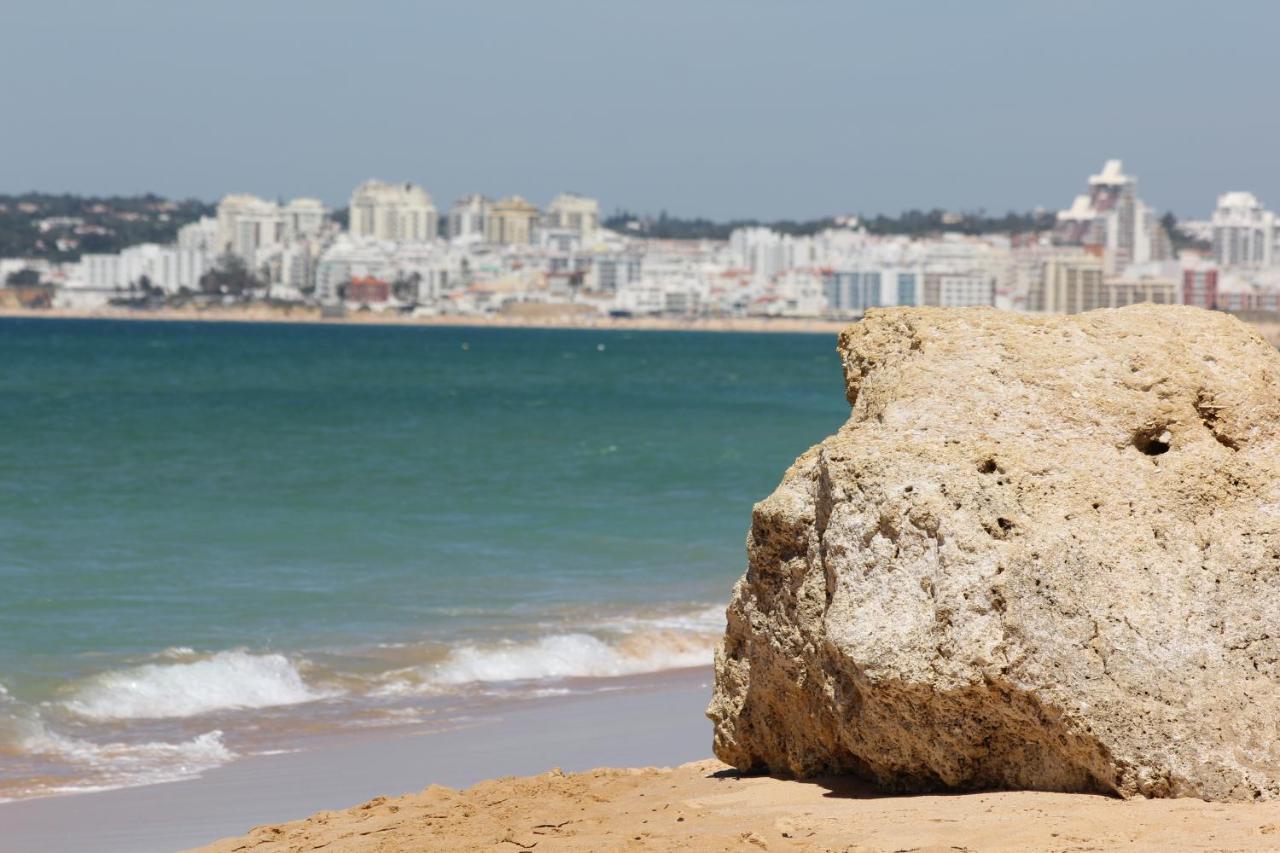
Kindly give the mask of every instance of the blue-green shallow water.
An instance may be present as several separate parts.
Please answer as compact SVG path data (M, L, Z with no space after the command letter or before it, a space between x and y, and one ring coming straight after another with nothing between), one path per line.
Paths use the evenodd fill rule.
M0 712L20 721L0 728L0 782L19 794L59 788L15 783L38 770L71 788L79 765L47 742L74 736L88 752L104 743L173 744L218 727L220 748L232 754L240 723L287 706L314 718L356 716L395 696L398 714L446 693L455 699L472 686L646 671L702 658L717 627L716 612L740 572L751 503L767 495L796 456L837 428L848 415L834 342L830 336L33 320L0 320L0 686ZM82 779L111 785L122 780L97 768Z

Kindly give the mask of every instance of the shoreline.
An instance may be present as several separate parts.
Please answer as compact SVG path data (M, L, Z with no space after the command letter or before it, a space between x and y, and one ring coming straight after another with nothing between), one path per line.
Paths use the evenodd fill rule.
M0 826L4 827L0 849L40 850L52 853L92 850L102 853L155 853L190 847L248 831L254 824L304 817L319 808L341 808L382 794L421 790L432 784L468 786L494 776L541 773L559 766L571 771L603 765L678 764L706 757L711 749L711 725L702 714L710 697L711 667L699 667L617 678L599 692L527 699L498 706L433 731L410 733L377 730L330 739L312 748L271 754L246 755L189 779L93 792L73 793L0 803Z
M344 326L622 331L809 334L835 335L858 320L833 320L813 318L724 317L720 318L624 317L564 314L546 315L452 315L417 316L379 312L350 312L340 317L325 317L312 306L276 307L256 304L237 308L158 309L150 310L107 308L93 310L0 308L0 319L54 319L150 322L275 323ZM1280 321L1240 319L1255 329L1272 345L1280 347Z
M313 307L281 308L260 305L238 308L176 309L141 310L118 308L89 310L0 308L0 318L180 322L291 323L315 325L404 327L505 328L564 330L826 334L835 335L854 320L826 320L815 318L682 318L585 316L566 314L544 316L498 315L452 315L417 316L379 312L349 312L341 317L325 317Z

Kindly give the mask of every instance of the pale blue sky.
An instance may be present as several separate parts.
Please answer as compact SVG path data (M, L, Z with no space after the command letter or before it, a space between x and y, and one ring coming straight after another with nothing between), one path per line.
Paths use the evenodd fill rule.
M996 211L1065 206L1106 157L1122 157L1148 202L1183 216L1206 217L1219 191L1248 189L1280 208L1279 2L1134 1L1112 2L758 2L743 0L392 3L247 0L3 0L0 21L0 191L141 192L214 199L233 190L276 196L315 195L339 205L365 177L419 181L442 209L463 192L520 193L541 204L562 189L595 195L605 208L711 216L802 217L935 206Z

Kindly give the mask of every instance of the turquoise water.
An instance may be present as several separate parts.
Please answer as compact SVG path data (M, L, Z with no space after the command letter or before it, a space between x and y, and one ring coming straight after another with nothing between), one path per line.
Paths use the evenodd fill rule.
M631 674L706 661L731 584L743 569L743 542L752 503L768 493L795 456L836 429L847 415L833 339L827 336L31 320L0 320L0 745L0 797L150 781L180 758L189 773L271 745L273 736L311 726L410 719L420 709L513 689L571 689L578 679ZM279 723L264 735L264 717Z

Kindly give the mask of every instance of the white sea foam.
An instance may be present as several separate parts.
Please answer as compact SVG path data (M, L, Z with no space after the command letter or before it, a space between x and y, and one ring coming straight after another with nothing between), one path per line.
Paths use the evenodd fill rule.
M632 616L613 619L602 623L602 627L624 632L655 631L682 631L697 634L723 634L726 624L725 609L723 605L716 605L694 610L657 616Z
M433 680L439 684L454 685L476 682L493 682L575 677L614 677L710 663L709 647L690 638L673 636L661 641L640 644L614 645L587 634L550 635L528 643L487 646L461 646L436 668Z
M587 633L555 634L524 642L508 642L484 645L462 645L454 649L439 664L396 672L378 693L386 695L436 691L463 685L589 677L614 677L711 664L713 636L674 631L660 631L626 635L612 642Z
M83 739L68 737L51 731L41 723L35 721L21 744L26 752L51 756L86 768L81 783L56 786L28 792L33 794L74 793L104 790L188 779L233 760L237 755L224 744L222 731L214 730L182 742L98 743Z
M331 696L332 692L318 690L308 685L292 662L281 654L255 655L240 651L223 651L202 660L170 664L149 664L130 669L103 673L92 678L63 705L78 716L97 721L188 717L221 710L262 708L303 703Z
M210 731L183 742L146 742L133 744L120 742L100 744L51 732L43 726L24 740L24 745L29 753L53 755L95 768L123 773L132 770L154 770L168 774L187 775L225 763L236 756L226 747L220 730Z

